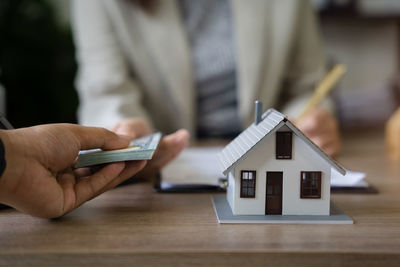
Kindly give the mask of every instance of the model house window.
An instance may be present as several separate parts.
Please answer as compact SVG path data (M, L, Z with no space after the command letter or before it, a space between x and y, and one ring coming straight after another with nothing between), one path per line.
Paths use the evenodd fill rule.
M243 198L255 198L256 180L256 171L242 171L241 174L241 190L240 197Z
M302 171L301 174L301 198L321 198L321 172L308 172Z
M291 159L292 157L292 132L277 132L276 135L276 159Z

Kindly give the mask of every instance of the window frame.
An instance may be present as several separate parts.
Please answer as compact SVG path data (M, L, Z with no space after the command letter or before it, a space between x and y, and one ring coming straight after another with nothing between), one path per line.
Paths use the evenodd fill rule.
M292 159L293 145L293 133L290 131L279 131L281 132L276 132L276 149L275 153L276 155L276 159L281 160L290 160ZM280 144L280 140L284 140L283 139L286 134L290 134L290 149L287 151L289 152L288 155L284 155L286 151L285 152L284 146L281 142Z
M322 172L320 171L301 171L300 180L300 195L301 199L321 199L322 178ZM318 182L317 189L316 187L318 194L316 195L305 195L303 194L303 190L305 190L303 182L303 174L309 174L312 173L318 174L316 178L317 178ZM308 190L312 191L314 188L315 187L306 188L308 189ZM313 178L309 178L307 179L311 179Z
M240 174L240 198L255 198L256 192L256 171L252 170L242 170ZM245 195L243 195L243 180L245 180L243 174L245 173L252 173L252 174L254 178L254 187L252 187L246 186L246 190L247 194ZM248 192L249 187L254 189L254 193L253 195L249 195Z

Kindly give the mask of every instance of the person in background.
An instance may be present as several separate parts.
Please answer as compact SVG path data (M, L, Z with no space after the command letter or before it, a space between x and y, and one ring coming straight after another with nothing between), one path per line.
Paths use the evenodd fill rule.
M309 1L275 0L266 1L212 0L191 1L187 0L160 1L156 0L74 0L73 5L73 25L79 68L77 87L80 98L79 119L81 124L107 127L120 134L131 135L138 122L135 118L142 118L143 128L149 129L156 128L166 133L185 127L195 137L234 137L252 122L254 100L259 99L267 107L274 107L294 119L310 98L315 84L325 75L325 58L321 47L315 15ZM334 156L340 151L340 139L338 126L329 100L314 110L302 121L296 122L297 126L328 154Z
M74 169L79 150L98 148L107 150L124 148L130 144L130 137L118 135L108 130L102 128L88 127L70 124L49 124L13 130L0 130L0 203L6 204L31 215L44 218L52 218L61 216L75 209L85 202L110 189L141 171L145 173L155 172L175 157L185 146L189 137L187 131L181 130L163 138L152 160L148 162L144 161L118 162L107 164L99 170L93 170L89 168ZM136 133L141 131L137 128Z

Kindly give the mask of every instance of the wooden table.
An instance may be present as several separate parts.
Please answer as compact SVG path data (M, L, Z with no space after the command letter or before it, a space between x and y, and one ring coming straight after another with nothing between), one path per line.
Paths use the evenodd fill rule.
M117 188L95 199L68 215L58 220L47 220L34 218L12 210L0 212L0 265L15 266L26 264L45 266L49 265L66 266L81 264L88 266L107 266L117 263L128 265L134 263L144 265L175 266L213 265L224 266L264 266L268 264L284 266L314 265L343 266L400 266L400 164L388 160L384 153L382 134L367 135L352 134L346 136L343 156L338 160L346 167L367 172L367 180L379 190L379 194L333 194L332 199L337 205L355 220L355 225L219 225L216 220L209 194L153 194L150 184L138 184Z

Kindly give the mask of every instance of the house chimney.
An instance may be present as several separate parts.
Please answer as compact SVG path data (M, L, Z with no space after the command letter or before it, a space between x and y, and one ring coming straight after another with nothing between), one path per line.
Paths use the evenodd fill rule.
M255 125L258 125L262 120L262 102L257 100L255 102L255 106L254 121Z

